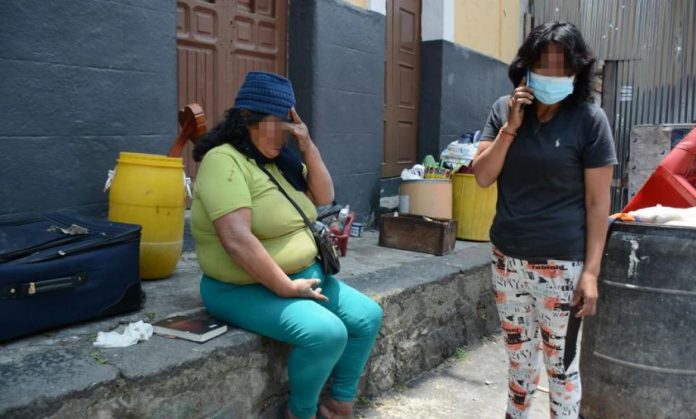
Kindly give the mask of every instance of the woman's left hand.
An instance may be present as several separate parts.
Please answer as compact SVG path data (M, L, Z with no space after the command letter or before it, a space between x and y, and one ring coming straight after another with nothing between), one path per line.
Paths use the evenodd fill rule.
M596 307L598 296L597 279L597 275L583 271L573 298L570 305L578 309L575 315L577 317L594 316L596 313Z
M290 114L292 122L286 123L286 128L288 133L292 135L297 140L299 149L303 154L310 149L313 145L308 129L304 122L300 118L294 107L290 109Z

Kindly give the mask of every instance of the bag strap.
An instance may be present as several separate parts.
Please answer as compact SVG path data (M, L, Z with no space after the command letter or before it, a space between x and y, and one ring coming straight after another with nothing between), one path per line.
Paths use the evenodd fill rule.
M263 165L256 163L257 167L259 167L269 178L278 188L281 193L282 193L298 212L302 218L304 222L310 230L312 232L314 232L314 226L299 206L289 195L282 187L279 183Z

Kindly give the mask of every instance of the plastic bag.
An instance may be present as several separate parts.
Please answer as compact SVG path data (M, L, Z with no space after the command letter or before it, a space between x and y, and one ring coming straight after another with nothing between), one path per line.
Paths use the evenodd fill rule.
M401 173L401 180L415 180L424 179L425 169L423 165L418 164L409 169L404 169Z
M658 224L675 225L685 225L689 226L696 223L696 207L688 208L675 208L658 205L657 206L644 208L629 212L629 214L635 217L638 221Z
M441 161L451 164L457 171L462 166L469 166L477 151L481 135L480 131L475 131L477 132L463 135L456 141L449 144L442 152L440 156Z

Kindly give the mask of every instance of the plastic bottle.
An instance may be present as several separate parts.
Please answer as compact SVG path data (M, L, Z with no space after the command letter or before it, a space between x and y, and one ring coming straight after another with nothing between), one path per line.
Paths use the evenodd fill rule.
M345 226L346 222L350 209L349 205L347 205L347 206L341 209L338 216L338 220L341 226Z
M341 209L339 213L339 221L343 223L347 219L350 209L349 205L347 205L347 206Z

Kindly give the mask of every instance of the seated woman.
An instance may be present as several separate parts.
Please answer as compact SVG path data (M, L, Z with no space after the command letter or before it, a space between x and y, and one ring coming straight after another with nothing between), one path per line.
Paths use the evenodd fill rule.
M290 391L287 418L314 418L318 408L323 417L350 418L358 382L381 326L382 310L373 300L324 272L317 260L317 247L313 236L296 209L260 167L264 168L299 206L311 221L316 220L316 207L332 203L334 199L333 182L317 148L313 143L306 127L294 109L295 99L290 80L272 73L249 72L232 107L227 111L225 120L206 135L195 147L193 159L200 161L191 211L191 221L198 259L203 272L200 289L203 302L211 315L230 324L293 345L288 365ZM304 162L285 145L288 134L295 138ZM318 406L321 389L331 375L333 379L329 396Z

